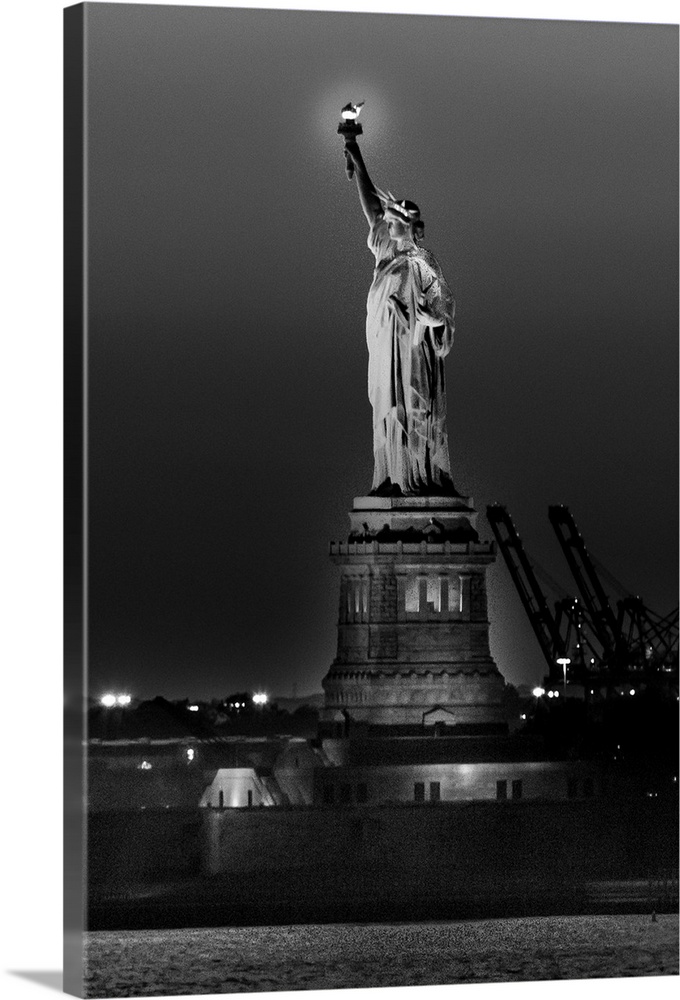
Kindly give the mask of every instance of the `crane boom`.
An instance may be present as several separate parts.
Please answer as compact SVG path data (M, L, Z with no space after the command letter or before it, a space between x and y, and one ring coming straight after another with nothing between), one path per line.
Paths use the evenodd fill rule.
M506 508L498 503L487 507L486 512L488 520L513 581L552 675L555 670L556 657L564 654L564 643L555 617L551 611L510 515Z
M498 503L486 508L487 518L548 666L548 679L552 684L562 680L562 673L557 664L558 658L569 656L568 679L564 673L564 682L583 684L586 701L590 687L604 685L610 694L617 684L633 683L677 683L678 659L678 609L665 616L657 615L645 606L642 600L629 594L618 602L616 615L600 580L594 558L590 555L567 507L554 505L549 508L549 517L582 599L564 596L550 607L538 579L540 574L554 583L528 556L507 509Z
M549 518L572 573L582 599L586 607L591 623L602 646L614 657L621 643L620 628L583 539L568 508L563 505L549 506Z

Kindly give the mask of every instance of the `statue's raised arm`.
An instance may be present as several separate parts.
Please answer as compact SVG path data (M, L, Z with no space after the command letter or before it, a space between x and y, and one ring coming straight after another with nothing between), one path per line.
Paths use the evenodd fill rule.
M369 225L373 225L383 217L383 205L380 199L378 192L369 175L359 146L356 138L349 138L345 144L345 157L352 163L354 176L355 176L361 205Z

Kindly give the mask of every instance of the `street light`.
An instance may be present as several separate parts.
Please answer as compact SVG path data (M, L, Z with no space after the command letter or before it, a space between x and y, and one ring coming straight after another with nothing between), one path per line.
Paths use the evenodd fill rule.
M563 674L564 696L566 700L567 694L567 667L571 662L570 657L559 657L556 662L563 667Z
M257 705L262 705L266 704L268 700L268 696L264 693L254 693L252 697L253 703Z
M105 707L110 708L116 705L123 707L128 706L131 702L131 696L127 694L122 694L116 695L111 693L107 693L100 699L100 703Z
M536 686L532 691L533 696L537 698L538 698L542 697L545 693L545 689L539 686Z

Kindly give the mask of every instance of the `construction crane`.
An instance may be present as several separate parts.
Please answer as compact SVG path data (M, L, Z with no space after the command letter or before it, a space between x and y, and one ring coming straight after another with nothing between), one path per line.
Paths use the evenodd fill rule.
M545 572L540 572L535 561L529 557L507 509L500 504L487 506L487 517L514 584L539 644L548 668L548 675L551 683L557 683L562 676L562 669L557 660L565 660L576 636L582 637L584 615L577 598L565 595L555 602L552 609L538 580L539 575L546 576ZM573 661L572 675L579 665L574 656Z
M604 649L614 651L619 645L620 634L616 618L582 538L567 507L560 505L548 507L549 519L554 529L597 636Z
M604 575L620 589L624 589L597 561L589 552L568 508L563 505L549 507L549 518L568 563L591 622L602 645L604 666L610 682L631 680L631 675L643 671L649 680L654 673L677 673L678 627L678 608L665 618L647 608L641 598L626 592L626 596L618 602L615 614L599 576Z
M648 673L677 674L678 666L678 608L666 616L659 615L647 608L639 597L630 597L618 602L619 622L622 642L628 653L628 662L632 669L644 670Z
M592 686L605 686L610 693L616 684L663 681L678 677L678 609L664 617L652 612L640 599L623 590L626 596L618 601L616 613L600 580L595 558L591 556L567 507L555 506L549 507L549 517L576 584L580 596L564 596L551 608L540 585L538 564L528 556L505 506L495 504L487 507L487 517L548 666L548 680L552 685L563 679L583 685L586 696Z
M556 616L550 609L544 594L507 509L499 504L487 506L487 517L532 627L547 663L554 663L557 657L565 653Z

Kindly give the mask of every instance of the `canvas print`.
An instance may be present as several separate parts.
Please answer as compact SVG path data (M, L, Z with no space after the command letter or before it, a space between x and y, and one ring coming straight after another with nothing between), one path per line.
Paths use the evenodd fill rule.
M89 3L65 10L66 206L66 990L78 996L111 997L630 977L664 977L678 974L677 221L678 26Z

